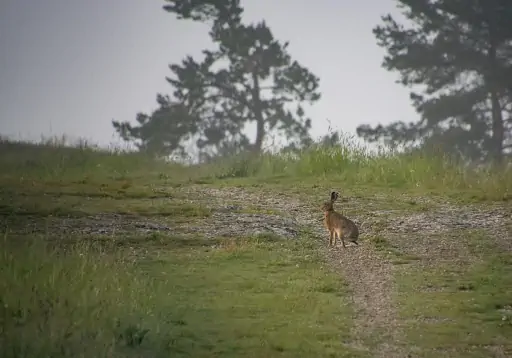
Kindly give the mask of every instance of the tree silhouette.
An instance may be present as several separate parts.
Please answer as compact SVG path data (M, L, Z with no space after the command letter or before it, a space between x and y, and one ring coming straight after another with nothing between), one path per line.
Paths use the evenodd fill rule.
M386 126L379 125L375 127L364 125L358 127L357 134L370 142L380 141L410 147L420 143L425 146L439 146L445 151L459 154L467 158L490 158L500 162L512 145L512 27L509 22L512 17L512 2L508 0L396 0L410 26L400 24L389 14L382 17L383 24L372 29L379 45L387 50L383 65L386 70L400 72L400 83L411 88L420 87L420 93L411 92L412 103L421 116L419 123L396 122Z
M138 113L136 117L137 126L133 126L128 122L122 122L113 121L114 128L123 140L134 143L139 150L155 156L168 156L173 154L181 158L186 157L187 153L184 143L188 138L189 133L197 132L197 120L192 117L187 109L182 105L178 103L173 103L168 96L157 94L157 101L159 108L154 111L149 115L142 113Z
M238 0L207 1L188 0L184 1L166 1L165 10L176 14L178 18L209 22L212 26L209 34L216 48L202 51L204 57L199 61L190 56L185 57L182 63L169 65L172 75L166 78L173 88L172 98L158 95L159 108L150 115L138 114L138 128L126 123L113 122L115 129L127 140L139 140L139 148L160 147L166 153L185 155L185 141L192 141L203 161L218 155L227 155L248 150L260 153L266 138L271 135L283 135L291 147L299 147L310 141L309 132L312 121L304 116L303 103L313 103L321 97L318 91L318 78L307 69L292 59L287 50L289 43L277 41L264 21L246 25L241 22L242 9ZM249 123L256 124L256 138L252 143L245 132Z

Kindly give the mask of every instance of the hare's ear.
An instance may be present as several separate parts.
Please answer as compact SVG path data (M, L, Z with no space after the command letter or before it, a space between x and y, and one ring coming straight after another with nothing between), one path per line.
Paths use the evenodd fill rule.
M333 201L337 200L338 196L338 193L334 191L331 193L331 201Z

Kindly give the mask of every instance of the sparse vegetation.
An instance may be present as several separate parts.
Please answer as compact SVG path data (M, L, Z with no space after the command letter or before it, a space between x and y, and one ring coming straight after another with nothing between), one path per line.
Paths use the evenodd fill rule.
M0 217L2 226L0 343L3 357L146 356L287 356L291 357L332 356L372 356L389 341L394 352L406 352L416 356L450 355L454 357L512 351L512 316L508 288L512 285L510 197L512 173L508 170L463 168L445 158L394 154L372 155L346 141L341 146L314 146L295 156L276 154L234 158L211 164L186 166L149 159L140 154L102 151L84 146L71 148L58 143L36 144L1 142ZM328 253L319 207L333 187L342 193L337 207L362 226L361 246ZM468 227L446 232L446 226ZM482 226L479 232L471 231L472 224ZM439 212L444 221L430 217Z

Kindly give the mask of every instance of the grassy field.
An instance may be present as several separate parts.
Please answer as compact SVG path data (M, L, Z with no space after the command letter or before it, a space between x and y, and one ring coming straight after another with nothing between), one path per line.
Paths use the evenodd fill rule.
M512 357L512 170L469 170L441 156L385 154L374 156L346 143L335 148L313 147L295 157L265 154L259 157L239 157L208 165L188 167L152 160L140 154L101 151L86 147L65 147L60 143L28 144L0 142L0 222L2 229L0 264L0 345L3 357L376 357ZM362 226L361 246L327 250L327 237L321 226L319 206L333 188L342 193L338 208Z

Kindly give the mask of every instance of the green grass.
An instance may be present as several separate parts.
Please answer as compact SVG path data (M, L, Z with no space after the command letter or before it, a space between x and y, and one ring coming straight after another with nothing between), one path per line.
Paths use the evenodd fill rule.
M381 236L371 236L367 238L370 243L378 251L385 257L393 264L408 264L417 260L421 259L415 255L402 252L398 247L393 245L387 240Z
M0 214L7 215L37 215L69 217L81 217L93 214L99 212L106 213L135 214L145 216L190 217L206 217L210 215L210 210L204 206L195 205L172 199L167 198L147 199L149 198L134 199L129 197L122 200L108 200L102 198L74 195L60 195L56 197L50 194L39 194L41 195L23 196L11 196L12 204L0 204Z
M373 192L399 192L406 190L412 193L448 196L457 200L486 201L508 201L512 196L512 167L505 169L482 168L478 169L466 168L442 154L428 155L417 152L413 154L388 153L372 154L344 139L339 146L331 147L316 145L306 149L296 155L284 154L243 155L229 159L221 159L212 164L186 166L153 160L143 154L119 151L104 152L84 146L80 147L66 147L59 144L50 145L46 144L30 145L24 143L0 142L0 162L3 168L0 179L6 188L33 192L48 191L94 196L119 197L157 197L166 194L168 188L183 186L193 183L202 184L249 185L263 182L267 185L288 188L292 185L310 185L323 186L336 183L341 188L369 190Z
M502 252L488 243L488 237L484 233L463 231L457 236L462 240L466 240L475 258L466 264L446 262L431 268L411 267L397 275L398 288L397 299L400 304L402 316L409 322L406 330L408 342L417 348L415 356L428 357L439 357L444 350L446 357L481 357L493 355L489 347L501 347L507 356L512 354L512 303L512 252Z
M267 356L353 356L354 352L340 343L349 333L351 308L343 303L347 291L341 279L322 264L316 245L306 237L294 242L265 238L244 238L223 242L215 250L203 246L204 241L183 243L179 240L162 237L156 250L153 240L139 241L134 259L127 250L114 245L77 244L64 248L50 248L39 242L11 242L7 236L3 241L0 262L1 278L1 333L2 357L48 357L105 356L198 357L247 355L256 357ZM144 249L149 250L149 254L137 257Z
M420 152L412 154L387 153L373 154L348 142L343 142L339 147L312 146L293 156L286 154L265 154L258 157L239 157L229 160L224 160L211 166L210 182L220 179L235 179L230 182L245 184L259 180L269 184L286 185L306 184L326 185L333 182L343 187L364 188L373 191L401 191L406 190L417 193L438 194L448 195L453 198L475 201L510 200L512 196L512 168L504 169L483 168L479 169L466 168L442 154L427 155Z
M142 154L119 151L104 152L86 145L67 147L60 142L31 144L0 141L0 226L4 233L0 246L0 344L3 357L210 357L214 356L285 357L354 357L366 355L342 343L355 341L351 334L354 310L350 289L340 274L331 271L324 255L325 246L306 234L290 241L271 236L223 238L206 236L193 230L203 221L215 219L209 200L188 195L188 186L235 187L284 201L296 197L314 211L332 188L341 192L343 206L351 217L378 211L393 215L435 210L438 204L477 202L481 205L511 205L512 170L469 170L442 156L387 154L371 155L346 141L338 147L313 146L294 156L281 153L223 159L213 164L188 166L154 160ZM408 342L425 356L437 349L466 353L482 353L486 344L510 345L509 311L512 298L503 287L512 287L509 257L490 247L484 247L482 259L467 268L440 266L431 271L421 271L418 257L404 252L381 234L365 238L382 256L404 270L396 277L398 285L397 299L403 307ZM60 231L66 221L92 226L108 213L163 223L175 231L164 233L127 231L106 234ZM243 206L238 213L286 214L277 208L262 207L242 199ZM446 291L422 290L426 282L432 287L443 287ZM446 321L420 320L431 316L452 318ZM188 234L176 229L190 226Z

